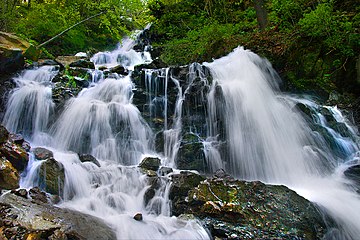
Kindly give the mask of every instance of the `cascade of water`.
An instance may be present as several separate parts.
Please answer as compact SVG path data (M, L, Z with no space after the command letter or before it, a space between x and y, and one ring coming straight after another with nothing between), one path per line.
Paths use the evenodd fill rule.
M185 87L184 91L178 79L173 76L169 76L175 85L178 94L177 95L174 112L173 119L173 123L171 128L165 128L164 135L164 149L165 161L166 165L172 167L176 166L175 160L179 150L181 141L182 122L183 106L186 96L189 92L193 86L193 84L197 76L202 74L201 65L197 64L198 63L194 63L189 66L189 73L186 79ZM206 81L206 77L200 76L202 81Z
M147 94L148 104L148 114L150 119L164 119L164 129L167 129L167 100L168 102L167 95L167 89L168 73L169 69L168 68L164 69L145 69L145 85Z
M100 159L116 161L122 164L129 165L138 164L140 160L140 156L148 151L150 145L152 140L152 134L151 130L140 115L139 111L131 102L133 85L129 76L121 78L107 78L102 81L95 87L84 89L77 98L70 100L64 112L57 122L54 128L54 137L56 140L55 146L64 150L71 150L80 153L90 153Z
M100 52L95 54L91 59L94 64L100 66L105 66L109 68L113 67L120 64L128 69L133 70L134 66L145 63L152 62L151 57L149 52L137 52L131 48L137 43L130 38L124 38L122 43L118 45L118 48L113 51L109 52Z
M49 118L53 110L54 105L52 98L51 80L57 73L57 68L50 66L44 66L39 68L23 71L18 77L14 78L17 87L10 96L7 106L7 110L5 114L3 123L9 131L21 133L25 136L32 137L33 140L41 135L47 129Z
M64 165L65 172L65 182L63 200L60 207L72 208L102 218L115 229L118 239L209 239L208 232L195 220L183 220L170 216L169 190L170 186L167 177L159 178L154 191L154 196L146 201L146 194L151 186L148 178L137 167L127 166L138 164L145 154L152 154L153 133L140 114L139 110L132 104L134 85L131 79L131 69L137 64L149 61L148 53L139 53L129 48L134 42L125 39L122 46L114 52L95 55L92 59L98 65L106 64L109 68L117 64L121 64L130 70L130 74L124 77L114 74L106 78L104 72L98 69L92 72L93 79L89 87L82 90L76 98L72 98L66 103L65 108L58 120L49 128L47 121L52 108L50 81L53 75L43 74L44 70L52 74L51 69L43 68L32 71L25 71L23 77L19 78L18 88L11 97L8 108L6 122L11 130L17 132L28 132L29 141L42 132L46 132L51 142L32 142L32 146L42 145L53 151L55 159ZM38 175L39 169L43 161L36 160L32 154L27 168L22 176L21 187L28 188L40 185ZM165 97L163 101L165 120L167 116L167 85L169 69L161 70ZM100 162L100 167L88 162L82 164L77 153L89 153L95 156ZM35 97L28 97L24 87L33 87L37 87ZM143 221L135 221L133 218L136 213L142 213ZM24 104L31 107L30 111L22 113L26 108ZM150 90L155 82L148 81ZM27 122L23 123L21 118L26 115ZM44 89L47 94L38 94ZM167 130L167 119L163 126ZM31 74L31 78L25 77ZM22 99L28 99L25 103Z
M214 78L212 90L209 94L209 107L211 131L211 137L217 138L220 134L217 122L219 118L225 127L225 137L228 155L225 165L227 170L238 177L250 180L260 180L289 186L308 199L316 203L335 219L339 226L336 235L339 239L356 239L360 234L360 225L357 220L360 216L360 205L359 196L345 184L346 180L338 174L337 167L349 159L338 159L333 157L334 153L314 132L296 110L292 109L290 104L278 92L276 77L269 63L253 53L242 48L237 48L227 56L205 65L211 69ZM322 116L318 114L319 124L327 130L330 135L336 139L341 138L331 130ZM343 147L347 157L349 157L359 150L357 144L352 143L351 147ZM327 161L329 169L325 169L323 161ZM344 141L337 141L339 145L344 146ZM339 120L341 115L335 110ZM220 93L222 97L216 97Z

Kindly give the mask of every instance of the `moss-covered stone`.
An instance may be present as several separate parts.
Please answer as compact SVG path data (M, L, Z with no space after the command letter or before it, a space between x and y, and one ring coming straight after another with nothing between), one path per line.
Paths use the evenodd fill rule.
M39 179L41 188L47 192L56 195L62 196L63 194L65 178L65 174L63 165L59 162L57 161L53 158L48 158L47 160L43 162L40 168L39 175Z
M147 170L157 171L159 168L161 163L161 159L160 159L156 157L147 157L143 159L139 165L140 168Z
M284 186L266 185L260 182L248 182L231 179L223 180L225 179L214 178L201 182L197 187L190 189L187 200L187 204L180 205L183 213L191 213L203 220L204 224L210 229L214 237L238 238L239 239L251 238L290 239L320 239L324 236L326 228L321 216L313 204L297 194L293 191ZM181 210L175 207L175 211Z

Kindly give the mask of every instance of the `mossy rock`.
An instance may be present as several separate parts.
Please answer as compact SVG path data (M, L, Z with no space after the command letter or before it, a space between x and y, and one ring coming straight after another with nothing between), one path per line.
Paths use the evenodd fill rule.
M143 159L139 165L140 168L147 170L157 171L159 169L161 162L161 160L159 158L155 157L147 157Z
M193 214L203 220L204 224L210 228L214 237L222 237L243 239L247 238L276 239L321 239L324 235L326 231L326 227L321 215L312 203L297 194L293 191L284 186L269 185L259 182L250 182L235 180L216 179L208 179L189 191L187 208L183 209L183 212Z
M65 173L63 165L59 162L57 161L53 158L48 158L50 159L45 160L41 165L39 173L39 177L40 187L45 191L51 194L62 196L63 195L65 179Z

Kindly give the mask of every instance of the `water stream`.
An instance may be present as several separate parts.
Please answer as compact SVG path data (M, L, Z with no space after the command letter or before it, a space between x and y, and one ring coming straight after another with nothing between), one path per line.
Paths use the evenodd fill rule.
M177 78L167 69L145 70L146 102L145 106L134 106L133 98L137 88L131 75L134 65L151 62L149 52L137 52L131 49L134 44L131 40L127 40L114 51L95 54L92 59L98 68L92 72L92 84L66 103L65 109L54 123L49 122L54 110L51 93L53 77L57 74L57 68L45 67L28 70L14 80L18 85L10 97L3 123L10 131L24 134L33 146L44 146L54 152L54 158L64 165L66 178L64 196L60 206L75 209L101 218L114 228L119 239L210 239L206 230L195 220L183 220L172 216L168 197L169 185L165 178L161 180L153 198L145 203L145 194L150 186L146 176L136 167L145 156L159 156L163 165L175 168L185 126L202 141L208 173L223 168L237 178L249 180L258 180L268 183L286 185L316 204L337 221L338 228L329 233L329 239L356 239L360 234L360 200L350 181L344 178L343 172L347 166L358 162L357 154L359 150L357 131L336 107L323 107L306 98L281 93L278 87L279 79L270 63L251 52L239 47L227 56L209 63L191 65L186 81ZM201 105L205 109L203 127L196 126L195 120L191 120L191 104L183 104L192 99L192 91L200 82L205 91L197 95L193 105ZM31 158L26 175L21 182L23 188L37 185L36 173L40 163ZM106 77L100 66L112 67L119 64L124 66L131 72L128 76L113 74ZM90 163L81 163L77 153L93 154L99 161L100 167ZM163 136L163 152L156 151L154 143L159 130ZM333 122L341 124L346 134L342 134L331 126ZM212 81L208 80L204 71L204 65L211 71ZM139 212L143 214L143 221L134 221L133 216ZM310 110L308 115L298 109L299 103ZM171 102L169 97L170 83L176 98ZM189 115L187 119L183 119L185 112Z

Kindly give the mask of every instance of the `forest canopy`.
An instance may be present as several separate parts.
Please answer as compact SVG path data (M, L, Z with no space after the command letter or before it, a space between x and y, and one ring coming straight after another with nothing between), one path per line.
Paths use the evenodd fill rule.
M51 43L47 46L52 54L76 53L76 52L88 50L92 48L101 49L119 42L123 36L135 29L143 28L149 21L149 17L145 2L141 0L28 0L24 1L14 0L3 0L0 4L0 30L4 31L13 32L28 39L32 40L39 44L49 39L69 27L84 19L103 12L102 14L97 17L83 23L74 28L55 41Z

